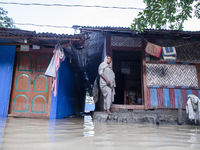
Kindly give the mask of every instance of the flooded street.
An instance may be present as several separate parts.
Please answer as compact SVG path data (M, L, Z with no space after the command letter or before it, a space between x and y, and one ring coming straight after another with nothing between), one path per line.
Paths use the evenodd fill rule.
M193 149L200 149L200 126L192 126L162 125L158 126L153 124L137 124L97 123L93 123L90 116L86 116L79 118L67 118L55 120L41 119L19 118L0 118L0 149L4 150L11 149L36 149L49 150L60 149L83 150L91 150L95 149L114 150L122 149L127 150L140 149L145 150L143 149L153 150L158 149L167 150L172 149L176 150Z

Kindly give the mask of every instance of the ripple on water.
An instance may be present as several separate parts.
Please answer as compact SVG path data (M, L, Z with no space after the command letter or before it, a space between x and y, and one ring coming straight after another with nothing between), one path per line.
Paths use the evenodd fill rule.
M151 124L132 124L100 123L93 123L91 116L84 116L86 117L74 118L68 118L52 120L44 119L16 118L0 118L0 149L4 150L11 149L49 149L47 150L56 149L75 149L80 150L97 149L107 149L111 150L122 149L150 149L154 150L157 149L177 149L200 149L200 126L186 126L166 125L162 125L158 126Z

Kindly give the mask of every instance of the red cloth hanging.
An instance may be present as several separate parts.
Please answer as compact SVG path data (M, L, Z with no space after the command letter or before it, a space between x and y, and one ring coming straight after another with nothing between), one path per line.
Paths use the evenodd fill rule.
M158 57L159 57L161 53L162 47L149 42L148 41L145 49L145 51L149 54L153 56Z

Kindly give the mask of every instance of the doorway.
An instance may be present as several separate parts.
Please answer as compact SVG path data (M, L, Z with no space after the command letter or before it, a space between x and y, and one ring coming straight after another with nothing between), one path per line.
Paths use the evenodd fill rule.
M123 51L113 50L113 69L115 73L116 85L116 92L114 104L129 105L142 105L142 86L141 74L142 70L141 69L142 59L142 55L141 51Z
M49 115L49 105L50 107L49 99L49 95L50 78L45 76L44 74L48 65L50 61L50 54L35 53L25 52L19 52L16 54L16 58L14 71L12 89L10 103L9 115L13 115L27 117L48 117Z

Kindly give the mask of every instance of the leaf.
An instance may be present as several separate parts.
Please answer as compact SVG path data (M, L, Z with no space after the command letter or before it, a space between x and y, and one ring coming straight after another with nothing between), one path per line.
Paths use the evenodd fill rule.
M166 9L162 7L163 8L159 8L160 11L162 11Z
M137 20L137 21L132 24L135 28L136 30L140 30L140 31L149 26L151 27L162 28L160 27L168 22L169 23L170 23L169 29L178 29L182 30L184 21L192 17L192 5L194 1L192 0L144 0L145 5L146 3L146 9L139 13L139 14L137 18L134 19ZM195 17L200 18L200 2L198 2L194 7L196 8L195 13ZM179 11L179 9L182 9L182 11ZM137 25L135 25L133 24L137 23Z
M7 14L8 12L3 9L4 8L0 7L0 19L2 22L0 27L11 28L15 28L13 19L8 17Z

